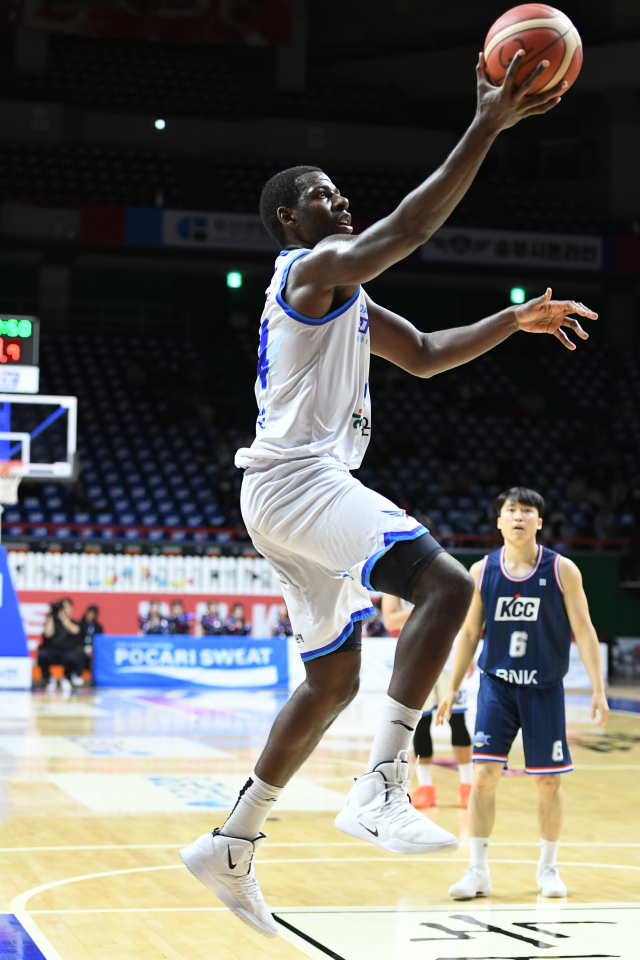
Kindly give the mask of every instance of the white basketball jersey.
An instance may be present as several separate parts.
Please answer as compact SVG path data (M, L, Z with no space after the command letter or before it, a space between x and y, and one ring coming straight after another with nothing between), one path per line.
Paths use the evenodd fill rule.
M251 447L238 449L235 460L236 467L248 467L260 461L309 457L333 457L352 469L359 468L370 439L371 409L369 386L370 343L368 314L364 292L361 286L348 302L322 319L307 318L293 310L283 299L289 269L294 260L312 251L299 249L281 252L276 261L275 272L268 290L261 320L257 378L255 390L259 413L257 420L256 437Z

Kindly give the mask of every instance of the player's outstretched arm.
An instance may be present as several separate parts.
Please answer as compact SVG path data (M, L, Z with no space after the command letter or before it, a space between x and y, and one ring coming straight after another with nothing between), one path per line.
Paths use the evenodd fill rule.
M582 582L581 572L574 562L565 557L561 557L559 563L559 573L564 591L564 599L568 617L583 662L589 676L593 692L591 700L592 720L599 714L597 726L602 726L608 718L609 708L605 693L601 657L597 635L590 618L588 604Z
M543 296L519 306L512 307L472 325L430 333L421 333L409 321L378 305L367 296L372 351L417 376L430 377L474 359L488 351L519 330L532 333L547 333L556 337L571 351L575 346L564 331L563 326L571 329L580 339L587 339L588 335L570 313L596 320L598 315L581 303L574 301L552 301L549 287Z
M512 126L525 117L546 112L559 103L560 95L567 84L563 81L548 92L526 95L549 66L549 61L543 61L518 88L515 83L522 51L518 51L511 62L502 87L495 87L488 78L482 53L477 66L477 107L474 120L462 138L441 166L418 187L407 196L392 213L356 236L330 236L314 246L311 254L297 262L291 276L298 278L302 287L320 285L322 289L353 286L372 279L422 245L445 222L467 191L493 142L501 131ZM312 306L307 306L307 315L315 317ZM313 298L302 295L305 301Z
M460 688L472 662L480 639L485 618L484 606L478 587L479 578L483 561L478 561L471 566L470 572L475 582L476 586L469 610L464 623L456 640L453 666L448 690L438 707L436 714L436 724L439 725L450 718L459 693Z

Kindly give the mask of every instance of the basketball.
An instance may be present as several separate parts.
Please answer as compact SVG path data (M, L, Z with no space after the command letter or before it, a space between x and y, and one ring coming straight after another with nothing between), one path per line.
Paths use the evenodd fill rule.
M583 58L581 38L572 22L564 13L546 4L531 3L517 6L507 11L492 25L486 37L484 51L487 71L492 82L498 86L502 85L508 68L518 50L524 51L516 78L517 85L521 84L535 69L542 60L548 60L551 64L529 91L528 95L549 90L565 79L570 88L580 72Z

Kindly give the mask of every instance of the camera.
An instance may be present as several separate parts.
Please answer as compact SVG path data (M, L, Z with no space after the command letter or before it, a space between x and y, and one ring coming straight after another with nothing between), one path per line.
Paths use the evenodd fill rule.
M50 609L50 613L54 618L58 618L59 614L62 609L63 605L62 601L57 601L52 603Z

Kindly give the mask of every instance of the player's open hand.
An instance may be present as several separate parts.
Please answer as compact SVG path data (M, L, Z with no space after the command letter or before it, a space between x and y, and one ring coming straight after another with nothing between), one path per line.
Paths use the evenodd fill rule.
M444 698L438 706L436 713L436 726L443 725L445 719L448 720L451 718L453 708L456 702L458 695L458 691L448 691Z
M477 75L477 118L482 122L490 125L497 133L514 125L525 117L548 112L560 102L560 96L568 85L567 81L563 81L547 91L529 95L529 91L550 65L548 60L543 60L520 86L516 86L516 76L521 64L523 50L518 50L511 61L502 86L498 87L491 82L486 69L484 54L480 53L476 69Z
M569 338L562 328L567 327L573 330L580 339L587 340L589 335L583 329L578 321L569 315L574 314L592 319L597 319L598 315L583 304L572 300L564 301L555 301L551 299L552 291L548 287L544 295L514 308L516 320L519 329L531 333L546 333L556 336L565 347L570 350L575 350L576 346Z
M605 693L598 694L594 693L591 699L591 716L592 720L596 720L597 717L596 727L600 727L604 725L609 715L609 706Z

